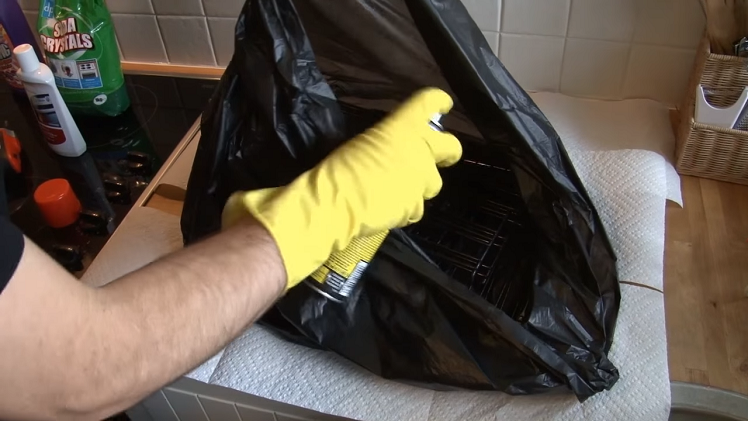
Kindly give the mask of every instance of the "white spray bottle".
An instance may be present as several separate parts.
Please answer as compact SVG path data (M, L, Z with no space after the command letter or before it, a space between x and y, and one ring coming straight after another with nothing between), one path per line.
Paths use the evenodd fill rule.
M13 52L20 67L17 74L18 78L23 84L35 113L43 135L53 151L60 155L68 157L76 157L82 155L86 150L86 144L81 134L57 88L54 75L48 66L40 62L32 46L28 44L23 44L16 47Z

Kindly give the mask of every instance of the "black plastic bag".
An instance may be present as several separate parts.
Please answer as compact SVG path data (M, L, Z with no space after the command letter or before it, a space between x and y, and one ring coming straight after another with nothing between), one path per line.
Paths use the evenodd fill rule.
M181 225L186 244L219 229L221 209L231 192L285 185L344 141L368 127L422 86L437 86L451 93L457 106L442 123L462 141L465 153L461 163L443 171L444 191L427 205L424 220L404 230L392 231L349 298L341 303L318 294L309 283L302 283L281 299L262 321L289 339L334 351L383 377L439 388L457 387L525 394L569 388L582 400L613 386L619 375L607 357L613 338L620 298L614 254L595 210L550 123L499 62L459 0L247 0L236 27L235 53L203 118L201 138L188 187Z

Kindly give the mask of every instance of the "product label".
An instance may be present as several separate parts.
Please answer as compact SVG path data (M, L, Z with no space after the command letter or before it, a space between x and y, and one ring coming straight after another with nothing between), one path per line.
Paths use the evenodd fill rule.
M0 72L9 84L14 88L23 89L23 84L17 77L17 73L19 66L17 61L12 53L14 46L4 27L0 23Z
M120 65L120 59L110 15L103 0L43 0L38 25L39 41L45 53L47 63L54 74L55 81L65 102L73 114L102 115L119 115L130 105Z
M61 60L49 58L47 62L55 77L55 82L57 86L71 89L86 89L101 88L103 85L97 61L96 59L86 60Z
M59 121L58 116L51 98L49 94L31 94L29 98L37 117L42 133L47 141L52 145L56 145L64 143L66 138Z
M54 15L55 0L44 0L42 4L42 9L40 15L42 17L46 19L52 18Z
M41 42L44 49L49 52L55 54L63 53L68 51L83 50L89 50L95 48L92 36L88 33L79 33L77 21L73 16L68 18L55 22L53 29L52 36L40 35Z
M348 247L342 251L332 255L325 264L312 274L311 278L323 284L320 289L335 298L348 298L361 278L371 260L387 236L388 232L384 232L377 235L354 239Z
M101 88L103 84L97 59L73 59L82 55L82 51L77 54L63 54L72 53L81 50L90 50L96 48L91 34L79 32L78 20L74 17L69 17L55 22L51 36L40 34L41 44L46 52L50 53L47 62L55 77L56 86L64 88L73 89L88 89ZM69 59L52 58L69 55Z

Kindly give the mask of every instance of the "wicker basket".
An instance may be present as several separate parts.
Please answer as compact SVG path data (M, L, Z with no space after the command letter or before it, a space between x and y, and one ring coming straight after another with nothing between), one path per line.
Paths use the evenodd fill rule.
M748 84L748 59L731 56L711 54L708 41L704 39L699 47L693 72L690 78L687 97L681 111L681 117L676 150L677 159L676 168L680 174L702 177L743 184L748 184L748 118L740 122L737 130L696 123L694 119L695 102L697 86L701 83L709 92L707 99L710 104L717 106L727 106L734 103Z

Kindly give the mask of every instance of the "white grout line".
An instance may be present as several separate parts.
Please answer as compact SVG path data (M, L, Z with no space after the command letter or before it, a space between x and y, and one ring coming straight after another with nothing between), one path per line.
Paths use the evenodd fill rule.
M210 421L214 421L215 420L211 420L201 402L197 394L194 395L194 396L206 420Z
M632 29L630 37L628 41L629 45L626 58L624 74L621 81L619 88L619 95L618 95L620 99L625 99L625 88L628 80L630 76L632 51L634 46L634 41L636 29L636 25L638 21L639 15L639 8L637 7L635 12L634 21L634 28Z
M205 21L206 32L207 34L209 47L211 51L214 61L213 66L218 66L218 60L214 46L212 32L211 32L207 17L202 17Z
M160 392L167 405L174 415L175 419L179 419L171 403L163 391L163 389L158 391Z
M233 408L237 418L237 420L242 421L244 421L238 409L236 402L230 402Z
M625 87L630 75L632 50L633 50L634 43L629 43L629 47L627 53L625 64L624 74L620 83L618 97L621 99L626 99L624 93Z
M564 37L564 42L562 50L562 56L560 68L558 76L558 81L556 91L560 93L561 91L562 75L563 77L564 66L566 59L566 49L569 37L568 36L569 32L572 9L573 3L574 0L569 0L569 8L567 13L567 17L566 26Z
M124 55L121 48L116 30L113 19L112 21L111 19L111 23L115 37L115 43L116 43L119 55L120 61L124 61Z
M502 34L503 20L505 5L506 0L499 0L498 23L497 22L498 42L496 56L500 60L502 40Z
M497 0L498 5L497 18L497 25L495 29L496 32L501 33L502 23L504 4L504 0Z
M153 0L148 0L152 10L154 11L153 16L156 22L158 32L159 36L159 40L165 56L166 58L166 63L171 63L169 56L168 50L167 50L163 36L162 31L158 17L155 13L155 8L153 5Z

